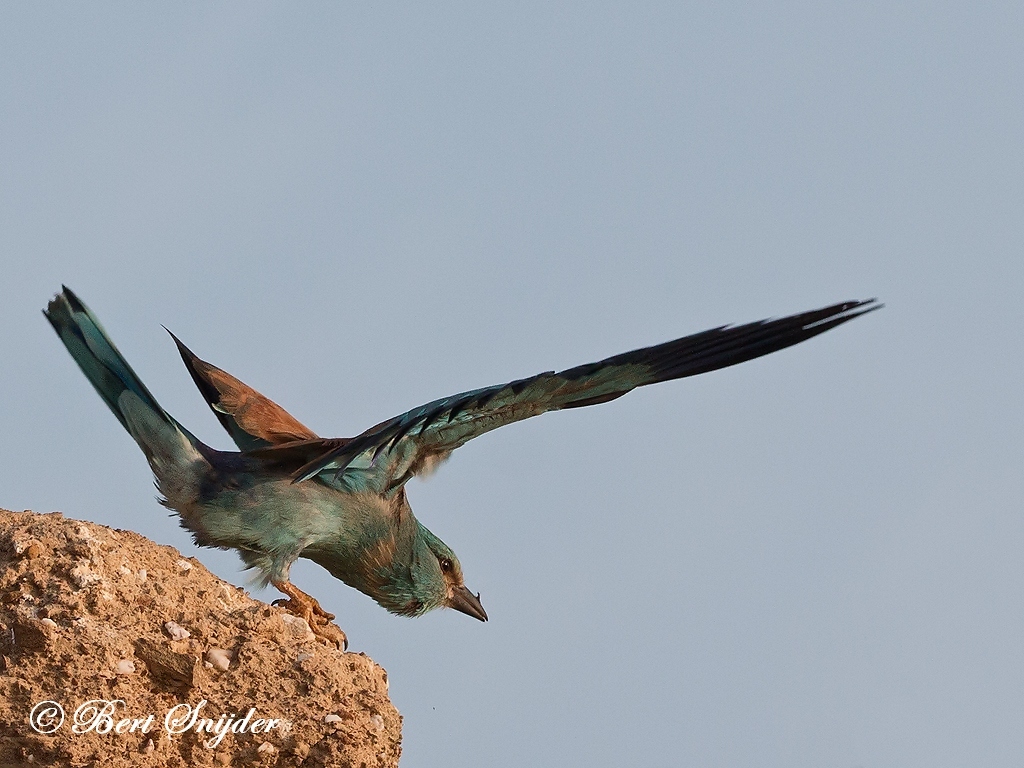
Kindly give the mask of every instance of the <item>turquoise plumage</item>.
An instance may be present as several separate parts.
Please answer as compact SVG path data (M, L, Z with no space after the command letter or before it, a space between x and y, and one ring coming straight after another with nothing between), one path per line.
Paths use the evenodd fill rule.
M270 583L289 596L288 607L308 621L320 638L346 646L347 640L315 600L289 582L289 568L298 557L312 559L342 581L368 595L393 614L415 616L439 607L450 607L486 622L487 616L478 598L466 588L457 556L414 517L403 487L411 477L431 471L458 447L488 431L544 412L608 402L638 387L727 367L798 343L880 307L874 300L847 302L783 318L712 330L558 372L547 373L434 401L375 426L353 438L321 438L267 398L220 369L198 358L174 336L183 361L210 407L240 449L238 453L219 451L203 444L163 410L112 343L97 320L74 293L65 287L44 312L80 368L148 458L165 505L176 511L198 545L235 549L263 584Z

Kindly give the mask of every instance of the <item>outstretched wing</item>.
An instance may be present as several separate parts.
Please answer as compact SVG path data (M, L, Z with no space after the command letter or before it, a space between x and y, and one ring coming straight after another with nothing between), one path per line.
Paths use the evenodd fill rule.
M315 441L319 439L317 435L268 398L224 371L200 359L185 346L174 334L168 331L175 342L186 367L207 403L239 448L244 451L299 441Z
M651 347L647 347L558 372L548 372L504 384L439 399L384 422L328 450L295 471L291 477L297 482L316 476L335 482L344 481L344 475L355 472L385 493L400 486L410 478L431 468L468 440L502 426L552 410L588 406L613 400L640 386L691 376L731 366L801 342L882 306L873 300L847 302L787 317L730 327L724 326Z

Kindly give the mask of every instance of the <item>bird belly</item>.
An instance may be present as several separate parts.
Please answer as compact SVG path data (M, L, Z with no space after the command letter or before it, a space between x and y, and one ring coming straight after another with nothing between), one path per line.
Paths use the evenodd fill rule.
M223 484L215 493L200 494L199 498L179 509L182 526L191 531L198 545L246 550L280 556L294 560L306 546L326 538L333 538L341 531L351 529L354 521L359 518L361 505L357 499L316 482L292 483L287 478L259 479L248 475Z

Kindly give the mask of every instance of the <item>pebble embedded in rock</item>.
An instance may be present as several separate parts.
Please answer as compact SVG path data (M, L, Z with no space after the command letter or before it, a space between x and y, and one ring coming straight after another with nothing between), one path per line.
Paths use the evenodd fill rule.
M133 660L129 659L121 659L115 666L115 673L118 675L125 675L134 674L136 670Z
M90 569L87 561L81 561L70 571L70 575L74 583L80 588L85 588L97 582L101 581L101 576Z
M315 636L306 620L288 613L285 613L280 615L282 621L290 631L291 635L304 639Z
M172 641L175 641L187 639L191 636L190 632L172 620L164 623L164 628Z
M225 649L213 647L209 649L206 654L206 661L212 665L216 669L220 671L225 671L229 668L232 656L231 652Z

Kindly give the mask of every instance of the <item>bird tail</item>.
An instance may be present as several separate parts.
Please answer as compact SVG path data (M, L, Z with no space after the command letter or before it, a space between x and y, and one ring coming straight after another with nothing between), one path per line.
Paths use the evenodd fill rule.
M63 285L63 290L52 299L44 313L73 358L104 401L146 455L166 504L174 508L195 494L195 462L206 462L197 448L200 442L164 411L111 341L96 318L71 290Z

